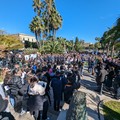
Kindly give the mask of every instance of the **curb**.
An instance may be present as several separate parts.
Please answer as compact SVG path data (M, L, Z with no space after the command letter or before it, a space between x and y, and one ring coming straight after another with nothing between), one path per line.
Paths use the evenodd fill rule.
M100 100L97 106L98 112L98 116L99 120L104 120L103 107L103 100Z

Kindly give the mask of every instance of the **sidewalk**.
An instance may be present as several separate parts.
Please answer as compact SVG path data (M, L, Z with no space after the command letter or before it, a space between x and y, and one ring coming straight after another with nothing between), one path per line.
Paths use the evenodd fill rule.
M110 94L108 97L107 93L105 96L105 94L99 95L100 94L95 91L97 87L97 85L95 81L95 77L86 72L85 70L84 74L83 79L81 83L82 85L79 90L80 91L81 91L86 93L86 102L87 102L86 104L87 106L88 120L100 120L98 117L98 104L102 99L104 103L104 101L112 100L115 101L120 101L120 100L116 100L112 98L111 98ZM101 120L104 120L103 111L102 106L100 106L100 116Z
M87 76L83 76L83 79L81 84L82 84L80 88L79 87L79 91L81 91L85 93L86 93L86 98L87 112L88 120L99 120L98 116L98 112L97 107L98 104L101 99L101 97L94 91L92 90L96 89L96 84L94 80L93 81L93 77L91 81L91 77ZM64 104L64 105L61 112L60 113L57 120L66 120L66 115L68 108L69 110L69 106L68 104ZM100 115L101 119L102 120L104 120L104 118L102 114Z
M81 82L81 88L80 86L79 91L81 91L85 93L86 93L86 98L87 112L88 120L105 120L104 119L102 108L101 106L99 107L100 111L100 115L98 118L98 103L102 100L106 101L107 100L112 100L116 101L115 99L113 99L110 97L103 94L104 95L98 95L100 94L95 91L97 89L97 85L95 81L95 77L91 75L90 75L85 69L83 78ZM69 110L69 105L65 104L64 105L61 112L60 113L57 120L66 120L66 115L68 108ZM118 101L120 101L120 100L117 100ZM100 119L99 118L100 116Z
M11 105L9 103L9 108L12 115L14 116L15 120L34 120L34 119L32 115L31 116L29 112L24 114L25 115L20 116L19 113L16 113ZM48 116L50 119L51 120L57 120L57 118L59 114L60 113L57 113L51 109L51 106L48 111Z
M98 113L97 106L100 100L100 96L95 92L93 90L97 88L95 87L97 87L95 82L93 77L92 79L89 75L89 74L85 76L83 76L83 80L81 82L82 86L80 87L79 91L81 91L85 93L86 93L86 102L87 108L88 120L99 120L98 115ZM103 118L102 120L104 120Z

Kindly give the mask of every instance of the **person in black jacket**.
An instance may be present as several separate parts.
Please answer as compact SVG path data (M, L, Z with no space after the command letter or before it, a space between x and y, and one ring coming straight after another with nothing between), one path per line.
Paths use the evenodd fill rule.
M45 65L42 69L42 76L41 74L42 78L44 78L42 77L46 78L47 82L47 85L45 90L46 92L47 98L48 96L49 104L51 105L50 92L50 87L51 77L47 70L47 67Z
M80 87L80 83L79 82L75 83L73 83L74 79L73 77L68 77L67 80L68 78L68 82L65 86L64 91L64 101L69 104L73 95L75 89L78 89Z
M102 95L103 85L104 79L105 81L106 75L109 73L104 69L104 65L103 64L99 67L96 78L97 85L98 87L96 91L100 93L100 95Z
M117 75L116 76L114 80L113 85L115 96L116 99L120 99L120 70L119 70Z
M64 92L64 88L67 83L67 80L65 75L65 71L61 71L61 74L60 79L62 83L62 91L61 100L63 100L64 96L63 98Z
M52 77L51 86L53 88L53 92L54 102L54 109L55 111L59 111L60 107L60 104L62 92L62 81L60 79L60 72L58 71L57 70L56 75L53 79Z
M21 71L16 69L14 69L11 74L9 72L9 78L6 76L4 80L4 88L8 88L6 92L7 92L10 97L10 101L15 110L15 111L20 113L22 108L22 104L23 96L20 92L20 91L22 88L23 87L22 82L20 77L21 73Z
M109 89L112 87L113 77L114 79L115 75L114 68L112 67L110 67L110 70L107 76L106 85Z

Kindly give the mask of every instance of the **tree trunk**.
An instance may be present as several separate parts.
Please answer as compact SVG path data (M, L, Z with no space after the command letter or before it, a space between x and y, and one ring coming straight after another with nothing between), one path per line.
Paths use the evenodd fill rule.
M103 47L103 53L105 53L105 49Z
M50 29L49 24L50 26L49 19L49 15L46 17L48 17L47 20L48 18L47 29L47 38L50 34Z
M107 57L109 54L109 44L107 47Z
M105 46L101 44L101 49L103 52L104 54L105 50Z
M37 33L35 30L35 36L37 44L38 49L39 47L39 45Z
M53 39L55 42L56 35L56 31L53 27Z
M38 41L39 47L41 50L41 33L38 33Z
M43 40L43 52L44 50L44 38Z
M66 50L66 46L64 41L61 42L63 43L61 43L63 47L64 53Z
M111 57L115 56L114 55L114 44L112 47L111 53Z

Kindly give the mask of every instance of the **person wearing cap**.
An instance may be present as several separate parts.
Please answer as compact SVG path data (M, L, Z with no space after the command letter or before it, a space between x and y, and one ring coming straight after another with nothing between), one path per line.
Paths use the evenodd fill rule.
M3 99L0 93L0 120L15 120L13 116L10 112L7 112L5 111L8 105L8 100L7 99Z

